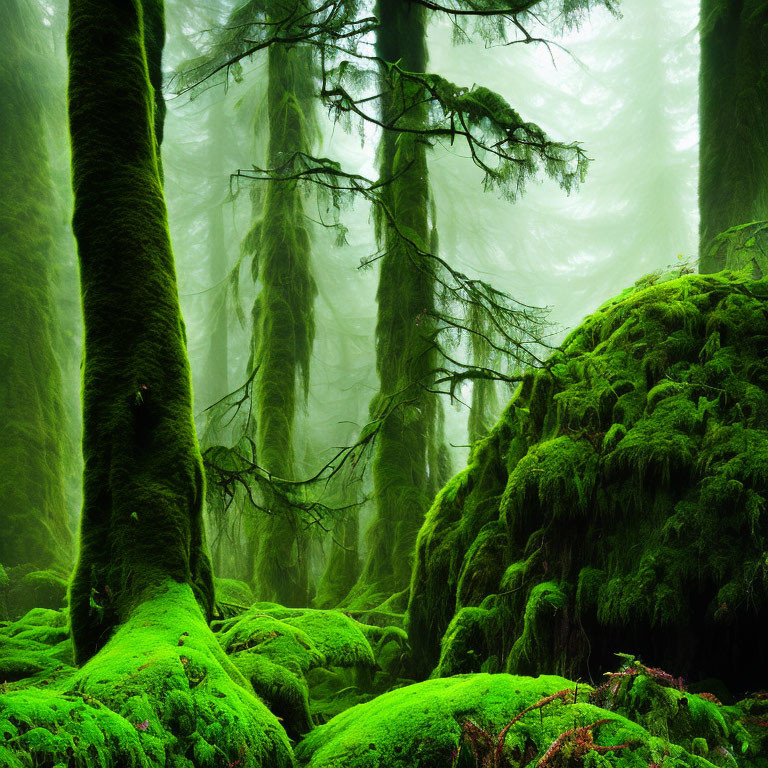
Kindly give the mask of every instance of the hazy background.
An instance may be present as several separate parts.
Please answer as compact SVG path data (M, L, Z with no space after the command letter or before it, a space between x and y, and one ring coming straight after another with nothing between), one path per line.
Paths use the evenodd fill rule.
M551 320L564 330L644 274L696 255L698 4L695 0L623 0L621 20L602 10L550 46L519 45L486 47L482 42L455 46L450 22L432 23L429 34L430 69L461 85L481 84L501 93L524 118L542 125L555 140L580 140L593 160L585 184L569 197L552 182L533 183L514 205L482 190L480 170L474 167L458 142L454 148L436 147L430 158L431 181L436 201L441 255L470 276L478 275L526 303L551 307ZM246 66L243 82L213 88L192 101L170 98L165 140L166 188L185 317L190 330L190 348L198 411L209 405L206 362L211 315L229 283L213 281L209 267L210 255L224 247L229 270L237 264L239 244L250 224L249 185L229 180L231 172L264 162L251 122L261 108L265 54ZM349 443L366 418L368 402L377 389L374 362L376 267L361 271L359 261L376 250L369 206L359 205L342 213L349 245L338 248L332 235L317 227L313 259L319 291L311 389L307 412L297 431L306 441L296 456L308 455L307 470L328 458L327 446ZM375 177L375 133L369 132L363 147L360 136L328 121L320 111L324 154L337 158L347 170ZM199 41L197 30L216 23L227 8L209 4L200 18L174 23L174 3L170 5L166 63L169 68L189 55ZM229 388L243 383L247 359L249 329L238 321L229 292ZM455 445L466 445L466 409L455 403L447 409L448 440ZM212 243L208 234L211 207L224 206L225 243ZM256 289L244 264L239 283L246 324ZM466 448L455 449L455 469L464 459Z

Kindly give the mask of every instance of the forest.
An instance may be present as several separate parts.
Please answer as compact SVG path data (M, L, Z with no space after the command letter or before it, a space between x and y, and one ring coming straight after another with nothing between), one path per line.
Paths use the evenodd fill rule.
M768 20L765 0L1 0L0 34L0 768L768 768Z

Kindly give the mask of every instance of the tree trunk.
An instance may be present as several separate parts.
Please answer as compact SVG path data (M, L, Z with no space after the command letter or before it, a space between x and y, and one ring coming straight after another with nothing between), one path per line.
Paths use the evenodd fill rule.
M255 380L256 406L257 455L259 464L279 478L292 479L294 472L293 430L297 401L297 382L302 382L306 392L314 333L314 303L316 289L310 266L310 239L304 214L301 190L294 181L271 181L267 187L259 233L259 246L254 257L262 287L254 308L252 365L259 369ZM266 501L273 514L259 517L251 528L258 541L254 573L255 590L258 598L291 606L306 606L309 602L308 562L308 541L300 514L275 497ZM295 152L309 152L312 128L311 51L307 48L278 46L268 48L268 113L269 129L268 164L272 169L284 166Z
M700 144L700 273L712 273L725 268L724 251L712 251L714 237L732 227L768 218L768 152L765 145L768 140L768 57L765 52L768 41L768 2L764 0L702 0L701 13Z
M38 568L70 565L72 537L66 523L62 430L65 422L61 391L61 375L53 344L56 321L52 297L55 209L44 126L48 59L52 54L41 41L42 23L39 10L31 0L10 0L3 8L0 43L3 53L0 63L0 93L4 102L0 114L0 334L0 556L0 562L9 567L28 563Z
M426 491L428 483L427 455L435 420L435 398L424 390L434 366L433 336L434 326L429 313L433 309L435 284L428 264L422 263L403 235L425 250L429 247L432 234L425 140L415 134L384 131L380 144L380 179L396 178L384 188L384 200L398 230L382 218L382 256L378 292L377 361L380 389L370 408L375 419L389 413L377 437L373 473L376 514L367 532L369 551L352 601L359 606L370 605L408 586L414 545L429 500ZM406 0L379 0L376 12L381 24L377 32L377 55L387 62L397 62L404 71L425 72L427 62L425 9ZM387 123L404 111L396 126L422 127L426 121L426 110L415 87L399 83L392 87L383 71L382 120Z
M68 39L70 72L69 101L74 200L73 226L78 246L85 339L83 386L84 497L79 555L70 595L72 635L78 664L92 656L151 591L170 579L191 586L205 614L211 611L213 596L211 571L202 528L203 470L193 422L191 384L163 191L159 147L163 108L159 85L161 52L164 39L162 0L71 0Z

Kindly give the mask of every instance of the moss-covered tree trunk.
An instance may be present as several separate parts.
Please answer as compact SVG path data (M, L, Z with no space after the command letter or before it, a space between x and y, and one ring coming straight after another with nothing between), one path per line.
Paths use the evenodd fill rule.
M414 543L428 503L428 448L435 421L435 401L425 388L434 365L433 324L430 314L434 306L434 278L406 238L427 250L431 239L430 201L425 141L416 134L384 131L380 147L380 179L396 179L385 187L384 200L395 224L382 220L383 255L378 288L377 361L380 389L370 408L375 419L389 413L377 437L373 473L376 514L367 534L369 548L364 567L353 597L354 602L370 605L406 588L409 582ZM378 0L377 13L380 23L377 33L377 55L386 62L397 62L406 71L425 72L427 62L425 9L404 0ZM390 83L390 75L383 72L382 120L386 123L403 113L396 123L397 127L422 127L426 120L426 110L414 88L403 82Z
M63 453L65 421L61 393L61 374L54 352L55 316L51 292L54 252L54 204L45 135L46 64L50 53L41 39L43 28L38 7L30 0L11 0L4 4L0 32L0 92L3 106L0 110L0 314L0 534L0 561L7 566L31 564L39 568L68 563L71 553L71 535L66 523Z
M227 242L225 230L224 207L227 178L220 178L217 153L227 141L227 133L224 119L216 105L211 105L209 120L209 137L211 198L208 214L208 253L210 286L215 287L213 300L210 309L210 334L206 365L206 391L201 405L206 408L229 393L228 368L228 325L226 277L228 273Z
M732 227L768 218L768 61L768 2L764 0L702 0L701 14L700 137L700 273L711 273L725 268L724 252L712 250L714 237Z
M290 479L294 473L294 421L300 383L306 391L314 333L313 306L316 293L310 262L310 238L303 209L302 193L295 181L274 180L266 190L254 258L254 271L261 283L261 291L254 306L253 321L253 343L251 363L258 371L255 380L256 408L256 444L259 464L276 477ZM265 501L272 514L260 516L251 528L258 544L255 555L254 584L258 598L291 606L305 606L309 604L308 543L302 520L297 511L276 497ZM308 151L311 140L312 108L311 50L274 45L268 51L268 118L269 126L268 167L280 168L289 164L294 153Z
M88 659L107 641L111 633L159 585L170 580L191 585L204 612L210 610L212 599L211 571L202 529L203 471L193 423L190 377L163 191L159 147L163 109L159 88L161 51L164 40L162 0L71 0L68 45L70 73L69 102L74 200L73 226L78 245L85 338L83 385L84 431L84 496L79 555L70 595L72 634L78 663Z

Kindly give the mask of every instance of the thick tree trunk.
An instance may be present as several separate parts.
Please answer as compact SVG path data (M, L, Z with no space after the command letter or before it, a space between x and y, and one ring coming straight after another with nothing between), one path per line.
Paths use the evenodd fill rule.
M77 662L88 660L108 639L111 633L151 591L169 580L190 584L204 612L210 612L213 595L211 572L202 529L203 471L193 423L190 375L163 193L159 149L162 98L158 92L163 33L162 0L71 0L68 45L70 70L69 101L74 199L73 225L78 247L85 335L83 386L84 428L84 496L79 556L70 594L72 632Z
M55 318L51 289L54 249L53 219L55 212L45 133L45 68L49 54L39 40L42 28L39 10L31 0L10 0L4 7L0 32L0 93L3 105L0 111L0 308L0 524L0 562L8 566L31 564L39 568L70 564L72 538L66 522L61 431L65 428L61 393L61 375L53 345Z
M764 0L702 0L701 19L700 140L700 273L717 272L725 267L723 251L712 252L713 238L731 227L768 218L768 55L768 2Z

